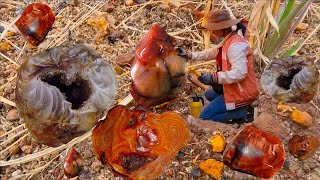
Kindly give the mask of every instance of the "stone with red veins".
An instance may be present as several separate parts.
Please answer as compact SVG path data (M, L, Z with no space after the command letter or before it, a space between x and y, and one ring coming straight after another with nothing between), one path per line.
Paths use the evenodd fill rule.
M93 149L97 157L102 163L110 166L115 174L123 176L129 179L154 179L160 176L176 155L180 149L186 145L190 138L190 134L185 121L177 114L173 112L165 112L161 114L157 114L150 112L138 110L132 111L122 106L116 106L109 111L105 120L99 121L92 134Z
M72 178L79 175L84 163L80 155L75 149L76 148L72 148L68 153L65 158L64 163L64 173L68 178Z
M44 40L55 20L55 16L54 14L48 5L40 3L33 3L27 6L27 7L22 14L15 24L20 31L21 33L32 45L37 46Z
M140 42L140 43L136 49L135 59L131 65L131 71L132 83L130 89L130 91L133 97L138 104L146 108L158 105L168 101L172 100L178 96L182 86L186 83L185 66L185 59L177 55L177 50L174 49L173 40L159 24L154 24L148 33Z
M300 160L304 160L310 158L316 151L320 146L320 142L318 138L310 136L304 136L294 135L292 139L288 141L288 147L289 151L292 155L296 157Z
M223 155L223 162L232 169L238 170L244 172L263 178L271 178L280 170L284 163L284 148L282 142L275 136L269 133L264 132L249 125L240 131L231 141L226 148Z

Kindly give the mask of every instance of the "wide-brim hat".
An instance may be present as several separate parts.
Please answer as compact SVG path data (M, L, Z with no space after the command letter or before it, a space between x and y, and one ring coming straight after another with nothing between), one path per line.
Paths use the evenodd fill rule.
M232 19L229 12L226 10L212 10L209 15L208 24L204 26L206 29L211 30L219 30L227 28L232 26L235 25L241 21L241 19Z

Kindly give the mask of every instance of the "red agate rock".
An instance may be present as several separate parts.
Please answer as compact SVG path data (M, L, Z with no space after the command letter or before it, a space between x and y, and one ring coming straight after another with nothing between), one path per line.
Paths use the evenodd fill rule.
M123 106L116 106L109 111L105 120L100 121L94 129L92 137L93 147L95 153L97 157L103 164L110 165L114 172L130 179L154 179L161 175L165 168L180 149L186 145L190 138L190 134L188 130L186 122L177 114L173 112L165 112L161 114L157 114L150 112L138 110L132 111L129 110Z
M233 169L240 170L240 171L255 175L262 178L269 178L273 177L282 166L284 162L284 148L282 142L275 136L269 133L264 132L249 125L240 131L231 141L226 148L223 155L223 162L228 166Z
M72 178L79 175L84 163L80 155L76 150L75 148L72 148L68 153L65 158L64 163L64 173L68 178Z
M318 138L314 137L313 137L294 135L292 139L288 142L288 148L290 153L294 156L301 160L304 160L310 158L320 146L320 142Z
M33 3L27 6L27 7L22 14L15 24L20 31L23 36L33 45L36 46L40 44L45 38L48 32L53 24L55 20L55 16L54 14L48 5L40 3Z
M167 101L169 101L177 97L181 88L186 83L185 68L185 59L177 55L177 51L174 49L173 40L165 31L164 29L157 24L154 24L148 33L141 41L136 50L135 59L131 66L131 71L132 83L130 89L130 91L133 97L138 104L146 108L152 106L158 105Z

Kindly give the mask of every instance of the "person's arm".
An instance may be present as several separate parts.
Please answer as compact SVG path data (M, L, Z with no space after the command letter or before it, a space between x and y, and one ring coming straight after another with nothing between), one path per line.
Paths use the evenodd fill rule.
M216 59L216 57L218 53L218 48L214 47L198 52L190 52L188 56L189 56L189 59L193 61L206 60L211 60Z
M188 52L181 48L177 48L178 54L180 56L189 60L196 60L194 61L201 60L210 60L215 59L219 51L217 47L213 47L208 49L207 49L203 51L197 52Z
M217 83L222 84L230 84L235 83L242 80L246 77L248 71L247 62L248 64L247 55L247 48L249 48L248 44L242 42L238 42L229 47L227 54L228 57L231 65L231 70L224 72L220 71L216 73L217 79Z

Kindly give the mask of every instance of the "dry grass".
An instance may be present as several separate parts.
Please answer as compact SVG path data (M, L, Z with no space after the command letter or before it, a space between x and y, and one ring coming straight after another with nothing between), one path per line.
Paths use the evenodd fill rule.
M35 174L43 172L45 169L61 155L65 155L68 149L91 136L91 131L90 131L71 141L67 144L54 148L48 147L44 147L38 152L16 159L8 161L4 159L0 160L0 166L11 166L26 163L32 161L36 162L41 161L43 157L49 157L48 161L42 164L37 168L27 172L24 172L16 178L27 179L32 178ZM51 34L46 38L50 38L50 42L48 42L46 48L49 48L60 45L68 41L68 35L70 31L75 31L83 25L86 20L92 16L95 12L99 12L106 3L105 1L98 1L97 3L81 4L79 11L65 26L65 27L55 34ZM203 35L201 31L196 27L203 22L194 20L191 24L180 30L168 33L177 39L190 41L195 44L197 44L199 48L209 47L210 43L207 35ZM29 136L24 124L14 127L0 136L1 142L0 146L5 148L1 148L0 157L4 156L11 147L16 145L23 139ZM162 3L162 1L150 1L146 3L128 7L124 7L131 10L131 15L120 21L115 29L129 29L133 33L139 33L143 34L147 33L148 29L141 29L128 24L134 16L141 16L140 11L150 5L158 5ZM3 36L5 33L13 28L15 22L18 18L18 17L10 22L1 22L1 24L5 24L5 29L0 38L0 42L3 41L9 42L15 49L15 56L10 56L0 53L2 60L7 61L19 67L18 63L24 53L25 53L27 44L26 42L20 47L13 41ZM209 9L213 6L217 8L227 7L230 11L240 6L246 5L251 7L255 4L245 0L234 3L229 3L222 1L214 0L212 4L208 5L210 1L201 1L197 2L191 1L179 1L182 7L189 3L201 6L209 5ZM124 72L117 76L119 81L128 82L119 87L118 92L128 92L130 73L128 69L118 67ZM319 38L310 42L312 38L317 32L319 28L319 24L305 40L302 45L310 44L319 45ZM320 5L315 3L311 6L314 16L312 17L320 19ZM16 7L24 6L24 2L4 0L2 2L11 6ZM132 101L132 97L127 94L120 97L122 100L119 104L125 105ZM14 107L15 103L9 99L0 96L0 102ZM215 61L211 61L203 63L195 63L189 64L187 68L207 65ZM10 82L14 81L17 76L15 74L7 83L0 87L0 90L5 88ZM178 19L180 18L175 11L172 11L172 15ZM320 58L320 49L315 54L319 60ZM60 11L62 17L66 13L66 9ZM312 103L320 112L319 107L318 108L319 103ZM258 54L262 57L262 51L258 49ZM263 59L265 63L269 63L268 59ZM260 35L256 35L257 39L261 40ZM50 157L50 155L55 153L55 157Z

